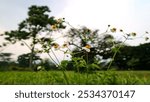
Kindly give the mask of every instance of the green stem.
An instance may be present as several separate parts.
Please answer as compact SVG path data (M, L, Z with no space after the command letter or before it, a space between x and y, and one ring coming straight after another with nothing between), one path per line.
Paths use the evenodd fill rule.
M89 73L89 69L88 64L89 66L88 59L88 52L86 52L86 59L87 61L86 62L87 66L86 64L87 71L86 75L87 73L86 78L86 83L87 85Z
M107 68L107 70L109 70L116 56L118 52L122 46L120 45L116 51L115 52L112 58L112 59L109 64ZM126 38L125 41L121 42L123 43L129 38Z
M47 53L51 60L58 66L59 66L54 59L53 59L49 53Z
M118 52L121 47L120 45L119 47L115 52L110 63L109 64L107 70L109 70L116 56Z
M68 85L69 85L69 81L64 69L62 67L62 70L65 80L67 84Z
M51 56L49 53L47 53L48 55L55 64L62 69L63 74L66 82L67 84L68 85L69 85L69 81L64 69L57 63L56 62Z
M60 64L60 63L56 55L52 49L51 50L58 63Z
M66 83L69 85L69 81L64 69L59 65L60 63L57 57L52 49L51 50L52 52L59 64L56 63L56 60L55 62L53 58L53 60L62 70ZM50 55L50 54L49 53L49 55ZM51 58L52 60L52 57Z

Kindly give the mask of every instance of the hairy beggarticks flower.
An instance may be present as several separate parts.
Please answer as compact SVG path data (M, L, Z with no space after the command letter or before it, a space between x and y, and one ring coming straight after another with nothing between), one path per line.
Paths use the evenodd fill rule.
M121 30L120 28L120 32L123 32L122 28Z
M149 34L149 32L147 31L144 33Z
M149 38L147 37L145 37L145 41L149 40Z
M85 48L91 49L90 48L92 47L88 44L86 44Z
M52 46L56 49L58 49L60 47L58 43L53 43Z
M87 44L83 47L81 48L87 52L91 52L90 51L91 46L88 44Z
M115 28L113 28L109 30L113 33L114 33L118 30Z
M83 47L81 48L87 52L90 52L90 49L86 48L87 47Z
M51 29L53 30L57 30L57 24L53 24L55 25L51 25Z
M136 33L134 32L131 33L132 36L136 36Z
M64 18L59 18L57 21L57 23L62 23L64 20Z
M65 42L62 46L62 48L64 48L68 47L68 44L66 43Z

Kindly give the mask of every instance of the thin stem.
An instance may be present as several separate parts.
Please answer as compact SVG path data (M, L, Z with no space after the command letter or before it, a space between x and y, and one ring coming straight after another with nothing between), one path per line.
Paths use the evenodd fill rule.
M52 52L58 63L60 64L59 60L53 50L51 49Z
M73 45L81 49L83 48L73 43L70 43L70 45Z
M62 69L63 74L67 84L69 85L69 81L64 69L57 63L56 62L51 56L49 53L47 53L49 57L50 57L52 61L54 61L55 64Z
M59 63L58 65L54 59L53 59L49 53L47 53L50 58L55 64L59 66Z
M21 40L31 51L32 49L25 41Z
M109 70L116 56L118 52L122 46L120 45L116 51L115 52L112 58L112 59L109 64L107 68L107 70ZM123 42L121 43L124 43L128 38Z
M63 60L65 60L65 53L63 56Z
M87 71L86 75L87 73L86 78L86 84L88 82L89 70L88 64L89 66L88 59L88 52L86 52L86 66L87 70L85 71Z
M107 70L110 69L111 66L114 60L116 55L121 47L120 45L119 47L115 52L110 63L109 64Z
M69 81L64 69L62 67L62 71L67 84L68 85L69 85Z

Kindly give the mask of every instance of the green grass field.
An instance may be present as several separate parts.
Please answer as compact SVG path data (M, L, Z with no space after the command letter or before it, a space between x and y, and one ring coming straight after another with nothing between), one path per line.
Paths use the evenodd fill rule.
M83 74L77 73L70 71L68 71L64 73L66 73L69 84L74 85L112 85L150 85L150 71L101 71L90 74ZM62 85L67 84L63 74L61 71L51 71L45 72L47 71L35 72L15 72L11 71L9 72L0 72L0 84L3 85Z

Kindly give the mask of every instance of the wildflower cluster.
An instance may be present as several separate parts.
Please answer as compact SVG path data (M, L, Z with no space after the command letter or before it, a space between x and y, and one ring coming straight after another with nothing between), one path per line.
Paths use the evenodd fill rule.
M55 19L57 18L52 17L50 23L50 28L52 31L56 31L60 29L65 29L66 26L63 24L65 21L65 19L63 18Z
M115 28L113 28L109 30L113 33L115 33L117 29Z
M55 64L59 66L60 62L59 64L56 63L60 61L55 62L53 58L52 58L50 54L53 54L58 61L58 57L55 53L56 49L58 52L58 50L64 52L64 56L65 54L69 54L72 56L72 60L77 58L80 57L82 57L83 58L79 60L85 60L82 62L87 62L86 63L85 68L89 68L87 66L93 64L97 55L98 54L102 54L105 56L104 54L112 53L112 51L114 54L112 60L109 65L108 68L110 67L116 55L121 47L120 45L126 41L132 38L137 36L137 32L125 33L123 29L119 29L110 25L108 25L106 32L99 34L99 30L92 30L86 27L82 27L81 29L77 29L71 26L70 32L67 32L65 37L70 38L74 38L60 45L54 38L53 40L53 36L40 38L37 42L39 42L41 45L42 50L37 50L37 53L47 53L50 57L55 63ZM60 29L65 29L66 26L62 25L65 23L65 19L63 18L55 19L57 18L52 17L49 23L50 25L50 31L56 31ZM112 35L111 37L111 33L113 35L114 33L119 34L121 33L124 34L123 36L125 39L121 44L111 39L114 39ZM73 52L69 47L73 45L78 49L78 52ZM145 38L146 41L150 38L146 37ZM98 68L99 64L95 64L97 65L96 68ZM104 37L100 36L104 33ZM147 34L148 34L148 32L144 32ZM114 52L113 51L113 49L115 49ZM84 64L82 63L81 66L82 64L84 65L85 63ZM79 54L79 56L77 55ZM102 45L103 44L105 45ZM106 48L107 47L109 48ZM91 61L92 60L94 61Z
M121 32L125 35L122 36L126 38L124 39L130 40L128 39L133 39L132 37L136 38L135 39L138 38L143 38L144 36L146 42L147 41L149 40L149 34L148 36L149 32L148 31L144 32L146 33L139 37L138 36L136 32L126 33L122 30L124 29L120 29L119 32ZM117 33L117 28L113 27L114 28L110 28L112 26L108 25L108 30L106 32L108 33L109 28L110 29L110 32L113 33ZM136 37L136 36L137 36L137 37Z

